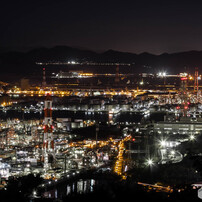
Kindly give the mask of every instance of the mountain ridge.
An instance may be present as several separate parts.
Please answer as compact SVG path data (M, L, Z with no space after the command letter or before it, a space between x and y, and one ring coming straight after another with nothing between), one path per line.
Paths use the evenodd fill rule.
M149 72L153 73L161 70L165 70L172 74L179 73L184 71L188 71L193 72L196 66L199 68L199 74L202 67L202 51L193 50L189 51L180 52L172 53L164 53L157 55L145 52L139 54L114 50L110 49L101 53L86 49L81 49L73 47L67 46L55 46L51 48L42 47L40 48L36 48L26 52L10 51L4 52L0 52L0 63L1 73L6 75L8 72L12 72L14 74L24 75L29 74L38 70L40 68L35 64L38 62L58 62L56 61L65 62L74 60L80 63L86 62L105 63L126 63L131 64L131 71L138 73L145 72Z

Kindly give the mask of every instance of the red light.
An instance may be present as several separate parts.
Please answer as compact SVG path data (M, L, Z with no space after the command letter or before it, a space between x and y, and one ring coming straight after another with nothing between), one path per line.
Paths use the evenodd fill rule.
M188 109L188 106L185 106L184 109Z
M180 109L179 105L178 107L177 105L176 109Z
M135 138L133 138L132 141L135 141Z
M181 80L187 80L187 77L182 77Z

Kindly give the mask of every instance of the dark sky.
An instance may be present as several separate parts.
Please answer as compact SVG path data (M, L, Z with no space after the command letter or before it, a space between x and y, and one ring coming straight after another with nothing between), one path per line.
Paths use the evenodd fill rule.
M149 1L144 0L136 1L137 0L129 1L125 0L121 1L107 0L109 1L87 0L30 0L2 0L0 3L0 47L35 47L44 46L51 47L57 45L66 45L78 47L83 47L94 50L103 50L112 49L137 53L144 52L149 52L157 54L165 52L176 52L190 50L202 50L202 0L198 1L194 0L190 1L173 0Z

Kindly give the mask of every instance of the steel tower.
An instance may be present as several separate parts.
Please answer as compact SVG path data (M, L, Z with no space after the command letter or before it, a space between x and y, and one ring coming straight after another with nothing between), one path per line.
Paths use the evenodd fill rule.
M46 97L44 104L44 131L43 146L44 168L47 169L49 168L49 158L47 157L52 156L54 159L54 146L53 133L52 116L52 100L50 94L47 94Z
M187 77L181 77L181 104L183 108L183 115L186 116L187 116L188 106L188 102L187 87Z
M43 68L43 76L42 87L44 88L46 85L46 75L45 68Z
M197 93L198 93L198 67L196 67L195 70L194 85L194 92Z

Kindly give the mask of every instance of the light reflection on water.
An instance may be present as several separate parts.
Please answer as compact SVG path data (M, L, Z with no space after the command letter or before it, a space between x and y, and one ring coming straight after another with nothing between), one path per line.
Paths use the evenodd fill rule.
M88 113L84 111L75 111L57 110L53 110L53 115L52 113L53 119L60 117L61 118L65 118L70 117L73 119L93 120L97 120L100 121L105 122L109 121L109 116L108 112L105 111L101 112L88 112ZM23 119L27 120L34 119L43 119L44 117L44 113L38 113L40 112L35 113L31 111L30 113L23 113L22 111L12 110L7 110L6 113L0 110L0 116L2 119L13 118ZM121 112L115 116L114 119L119 122L126 122L124 121L131 122L140 122L140 121L143 116L138 113L134 112Z
M80 180L67 185L59 186L56 188L52 190L44 192L43 197L46 198L55 198L55 199L70 195L71 194L84 194L88 193L93 192L95 184L95 180L94 179L90 179L84 180L80 179Z

